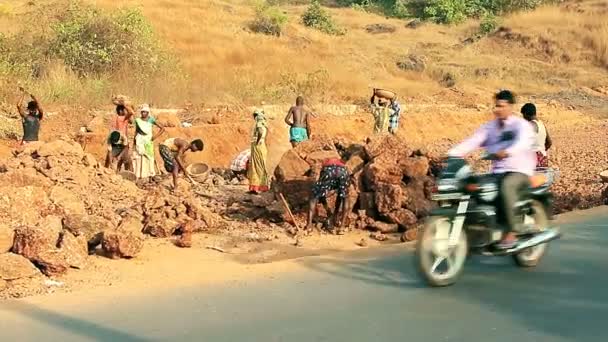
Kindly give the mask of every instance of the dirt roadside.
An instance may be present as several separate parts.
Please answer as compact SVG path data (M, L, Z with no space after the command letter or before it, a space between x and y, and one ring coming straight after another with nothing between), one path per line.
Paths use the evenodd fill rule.
M279 274L302 271L305 267L298 259L321 255L339 260L347 257L350 251L363 249L355 244L362 234L351 233L344 237L314 235L308 242L321 242L325 249L288 247L271 242L255 245L241 244L230 253L222 253L205 248L212 243L219 243L221 238L201 234L195 236L193 249L177 249L167 240L149 240L143 253L135 260L122 260L112 261L110 265L101 257L93 258L90 266L87 270L70 272L62 281L66 285L58 286L42 285L40 293L21 300L31 303L51 306L55 303L75 303L80 302L79 298L88 298L88 301L100 303L117 295L125 296L138 294L144 292L150 294L197 286L211 287L237 283L245 280L270 279ZM608 215L608 207L597 207L592 209L567 213L556 216L555 225L571 224L590 217ZM376 242L370 244L366 249L371 253L380 253L385 250L386 244ZM401 244L404 252L413 251L414 243ZM265 258L271 262L259 262ZM244 253L249 247L250 253ZM564 233L567 239L567 229Z

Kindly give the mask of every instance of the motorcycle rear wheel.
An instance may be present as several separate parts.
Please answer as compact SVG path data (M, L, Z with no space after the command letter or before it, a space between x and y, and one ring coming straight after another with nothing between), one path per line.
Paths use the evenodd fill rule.
M448 247L448 239L451 228L451 223L448 218L436 216L438 217L430 217L421 232L419 236L415 257L416 267L421 277L425 279L428 284L434 287L439 287L448 286L454 284L462 274L467 257L468 251L468 242L465 228L462 230L455 247ZM440 266L444 266L445 272L439 270Z
M518 267L524 267L528 268L537 266L540 261L545 254L548 246L546 242L512 255L512 257ZM544 207L539 201L532 201L532 214L525 217L525 221L533 220L533 223L539 231L543 231L547 229L549 225L549 221Z

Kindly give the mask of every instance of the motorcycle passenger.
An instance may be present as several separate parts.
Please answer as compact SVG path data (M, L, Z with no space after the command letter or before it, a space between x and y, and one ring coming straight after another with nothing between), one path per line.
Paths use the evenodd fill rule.
M480 148L484 148L486 152L494 156L492 164L492 173L500 177L499 196L501 200L499 209L501 209L507 224L507 229L501 241L496 244L496 248L503 249L513 248L517 243L517 232L521 229L518 224L514 208L521 190L529 186L529 177L534 174L536 163L536 155L534 151L535 133L528 121L514 114L513 107L516 101L513 92L506 90L502 90L495 95L495 103L494 114L496 119L485 124L469 138L451 149L447 154L451 157L463 157Z

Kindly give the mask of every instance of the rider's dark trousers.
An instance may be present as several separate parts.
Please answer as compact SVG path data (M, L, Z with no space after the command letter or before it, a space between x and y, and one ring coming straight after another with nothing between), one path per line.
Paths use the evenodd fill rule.
M507 225L508 231L512 231L517 232L521 229L522 225L515 212L515 205L517 201L521 200L521 195L529 186L529 176L523 173L509 172L502 175L500 189L502 213Z

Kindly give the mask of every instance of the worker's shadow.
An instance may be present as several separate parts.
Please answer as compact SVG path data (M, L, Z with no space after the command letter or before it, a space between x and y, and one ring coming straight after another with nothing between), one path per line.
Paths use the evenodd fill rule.
M124 341L129 342L150 341L150 339L140 337L108 327L103 326L92 322L51 311L23 301L12 301L3 302L0 307L0 311L11 311L20 315L49 326L55 330L63 331L68 334L80 337L82 339L90 339L100 341ZM20 332L21 340L32 339L35 329L31 333L22 331ZM48 332L40 332L40 340L44 336L53 340L52 336L48 336Z

